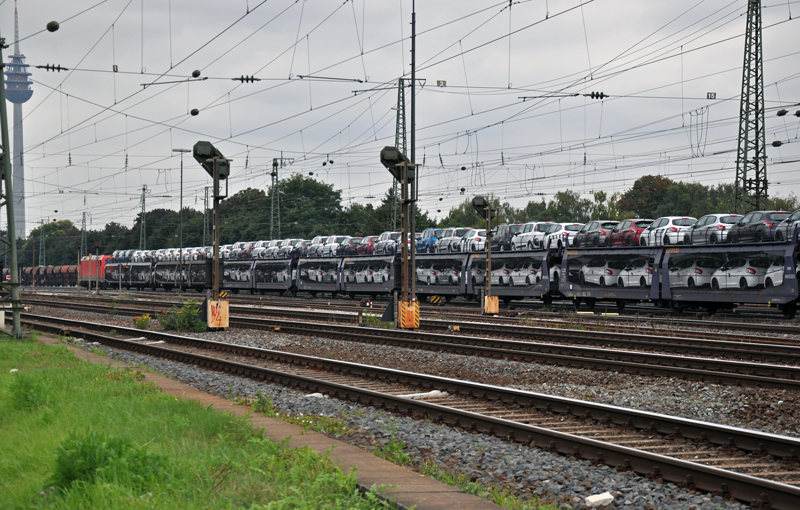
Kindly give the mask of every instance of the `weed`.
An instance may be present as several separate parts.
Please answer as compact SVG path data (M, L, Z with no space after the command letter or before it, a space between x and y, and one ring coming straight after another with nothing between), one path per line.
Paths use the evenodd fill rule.
M366 309L364 314L363 314L365 325L369 327L378 328L383 328L394 329L394 322L382 322L377 314L366 313Z
M519 320L521 324L530 327L538 327L538 322L536 319L525 317L521 317Z
M395 434L397 430L397 426L387 426L386 429L392 432L389 440L379 451L377 445L373 453L376 455L400 466L402 466L411 462L411 458L409 454L403 451L406 445L405 442L398 441Z
M57 448L52 477L48 484L60 489L68 489L72 484L81 482L92 483L97 478L123 484L140 491L152 485L163 473L167 465L166 458L149 450L146 445L136 448L129 439L92 432L81 437L73 431Z
M23 411L32 411L46 404L48 399L45 385L40 378L21 372L16 372L10 385L11 400L13 408Z
M342 436L350 433L351 431L347 424L338 418L321 415L297 415L281 414L277 416L285 421L298 425L305 429L323 433L334 436Z
M108 315L112 315L113 316L117 314L117 303L116 299L112 299L109 306Z
M61 336L59 336L59 340L66 343L74 343L76 339L75 337L63 335Z
M149 329L151 317L148 313L138 317L134 317L134 324L137 329L141 329L145 330Z
M106 334L113 336L117 334L117 330L113 329L112 329Z
M160 324L166 330L189 331L202 332L206 330L206 324L197 319L199 308L197 301L191 299L186 301L182 308L173 307L166 311L159 313L158 318Z
M263 396L260 390L256 390L255 399L250 404L253 410L260 413L265 415L274 417L278 414L276 409L269 398Z

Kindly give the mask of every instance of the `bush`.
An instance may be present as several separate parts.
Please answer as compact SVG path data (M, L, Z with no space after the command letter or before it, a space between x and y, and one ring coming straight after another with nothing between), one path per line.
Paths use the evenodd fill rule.
M145 330L149 329L151 318L150 314L145 314L138 317L134 317L134 323L136 328Z
M182 308L173 307L166 311L159 314L158 317L159 322L165 330L188 331L202 332L206 330L206 324L198 320L197 316L199 309L198 303L194 300L188 300Z
M42 381L28 374L16 372L10 385L11 400L13 407L18 410L25 411L33 410L45 404L47 400L46 388Z
M57 447L52 478L48 484L61 489L67 489L76 482L92 483L97 479L113 481L132 488L142 490L156 482L165 473L166 461L164 457L149 450L146 445L139 448L134 447L131 441L124 438L95 433L79 436L73 432L70 436Z

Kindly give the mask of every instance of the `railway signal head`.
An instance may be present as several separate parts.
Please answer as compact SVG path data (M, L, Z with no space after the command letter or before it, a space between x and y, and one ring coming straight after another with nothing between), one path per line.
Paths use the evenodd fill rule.
M381 150L380 157L381 162L399 182L402 180L402 168L403 164L408 164L408 182L413 181L415 176L415 169L406 156L399 151L396 147L391 146L387 146Z
M473 208L475 209L482 218L486 218L486 211L488 210L491 218L495 218L497 213L496 209L491 207L491 203L482 196L477 196L473 198L472 203Z
M218 149L216 149L209 141L198 141L193 147L193 157L213 178L213 162L209 161L209 159L216 158L220 159L219 164L219 175L220 179L226 179L229 173L229 163Z

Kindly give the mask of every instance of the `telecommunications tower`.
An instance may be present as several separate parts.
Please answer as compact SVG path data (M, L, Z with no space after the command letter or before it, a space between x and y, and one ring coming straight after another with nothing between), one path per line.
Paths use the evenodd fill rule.
M14 135L13 142L13 187L15 223L16 235L22 237L26 236L25 185L23 148L23 124L22 104L30 99L33 93L31 89L32 81L28 78L32 75L27 70L29 66L23 62L25 58L20 52L19 44L18 15L15 1L15 12L14 23L15 35L14 54L10 55L10 60L6 65L5 75L6 79L6 99L14 105L13 130Z

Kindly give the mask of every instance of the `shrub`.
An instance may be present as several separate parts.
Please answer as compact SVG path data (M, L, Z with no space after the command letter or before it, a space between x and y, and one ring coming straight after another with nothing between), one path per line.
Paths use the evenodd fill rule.
M46 388L40 379L28 374L16 372L10 385L11 401L14 408L22 411L33 410L45 404L47 400Z
M57 447L52 478L48 484L57 488L66 489L76 482L92 483L98 478L106 480L114 480L127 486L141 490L153 484L164 473L166 466L166 459L161 455L150 451L146 445L136 448L129 439L90 432L87 436L79 436L74 432Z
M138 317L134 317L134 323L136 328L145 330L149 329L151 318L150 314L145 314Z
M173 307L165 312L159 313L158 318L160 324L165 330L188 331L202 332L206 330L206 324L197 319L197 314L199 310L199 304L194 300L188 300L182 308Z
M117 311L117 303L116 299L112 299L109 306L108 314L113 316L116 315Z

